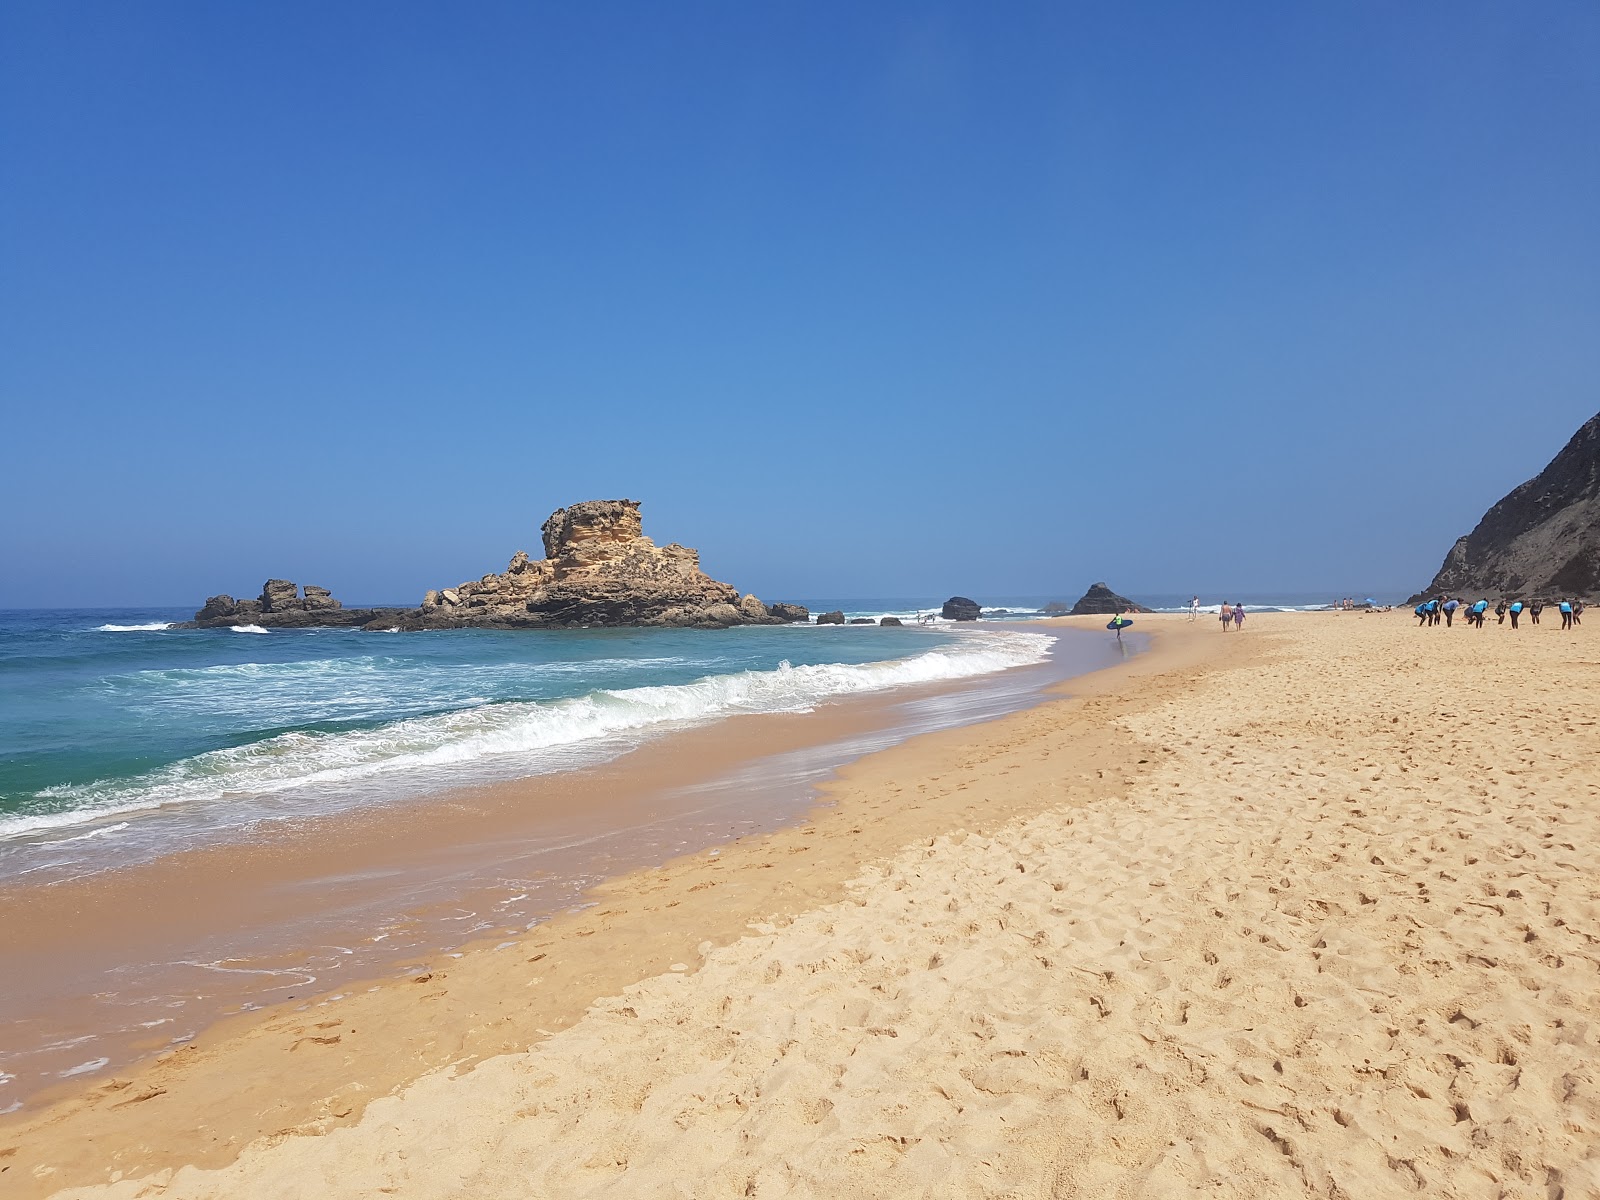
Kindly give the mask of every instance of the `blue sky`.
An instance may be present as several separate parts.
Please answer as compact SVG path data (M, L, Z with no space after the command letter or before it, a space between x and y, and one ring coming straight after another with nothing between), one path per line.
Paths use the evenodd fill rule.
M825 595L1075 595L1099 578L1126 592L1405 592L1426 584L1451 543L1508 489L1537 472L1600 403L1600 9L1591 4L794 4L4 3L0 8L0 393L8 436L0 489L0 606L197 603L209 592L253 593L268 574L323 583L350 600L415 600L423 590L500 569L555 507L586 498L640 498L651 536L698 546L711 573L770 599Z

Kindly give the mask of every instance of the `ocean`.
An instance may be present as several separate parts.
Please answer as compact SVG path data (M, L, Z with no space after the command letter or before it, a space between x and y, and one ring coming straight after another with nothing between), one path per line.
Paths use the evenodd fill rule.
M405 795L552 772L604 761L653 738L736 714L806 711L827 699L983 675L1042 660L1050 639L1040 634L919 627L753 626L722 631L637 629L494 632L469 630L390 634L342 630L174 629L189 612L163 609L0 611L0 881L40 864L41 852L95 840L121 862L264 820L316 815Z

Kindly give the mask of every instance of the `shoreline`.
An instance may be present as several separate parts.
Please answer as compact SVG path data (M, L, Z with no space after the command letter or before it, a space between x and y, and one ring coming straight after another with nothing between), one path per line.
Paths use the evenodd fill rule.
M307 1013L275 1013L158 1071L108 1087L21 1140L13 1127L0 1140L0 1171L61 1199L278 1200L281 1196L647 1195L1134 1196L1213 1192L1250 1197L1589 1194L1600 1181L1600 973L1600 872L1585 849L1600 841L1600 684L1581 634L1484 637L1417 631L1403 613L1387 620L1253 616L1246 637L1172 619L1152 654L1070 684L1072 694L984 724L921 736L842 769L812 821L625 878L510 947Z
M296 999L206 1021L198 1035L165 1053L117 1068L112 1079L74 1080L37 1090L28 1108L0 1118L0 1146L9 1136L35 1143L30 1126L50 1127L63 1115L76 1124L75 1116L126 1104L126 1094L143 1095L169 1085L143 1082L147 1077L166 1076L221 1040L279 1020L292 1022L305 1016L297 1010L308 1001L319 1012L330 1007L329 997L338 993L340 1012L371 992L356 991L362 986L382 990L395 986L395 969L383 973L349 972L340 984L300 989ZM891 695L799 715L767 715L738 718L660 744L588 772L589 796L598 800L623 777L646 775L680 784L708 779L707 764L746 756L754 734L740 728L741 722L759 730L763 752L770 752L774 744L814 744L842 738L846 732L859 735L861 723L883 727L891 722L887 710L910 703L915 698ZM142 888L123 889L116 880L103 880L88 890L88 899L104 911L137 913L137 927L150 928L149 897L160 893L181 936L187 911L199 904L214 922L212 907L228 892L223 883L264 870L266 879L281 870L277 850L269 843L241 859L238 846L215 853L200 851L173 857L173 862L155 873L159 882L153 893L146 877L143 889L146 904L136 903ZM398 813L369 813L359 826L366 836L347 839L366 848L368 844L433 845L446 829L468 819L487 826L462 839L459 828L450 833L469 856L505 831L510 806L523 807L530 792L549 787L551 780L533 779L478 789L468 796L451 795L442 803L415 805ZM798 821L811 822L828 810L830 783L801 785L799 798L791 797L765 826L743 831L736 824L721 835L750 843L751 836ZM33 954L50 955L53 905L57 917L81 903L84 897L69 890L55 892L40 912L30 912L9 927L13 942L28 942L25 930L34 930ZM536 937L555 920L580 919L583 913L558 911L528 929L503 929L484 932L458 948L469 958L491 953L515 940ZM465 961L430 947L414 955L401 955L390 967L415 963L409 974L443 976ZM1032 685L1028 704L1049 703L1048 689L1056 687L1076 688L1092 676L1073 675ZM123 938L134 926L112 922L97 933L106 949L119 953L124 947ZM647 884L655 864L627 861L609 875ZM592 890L589 906L601 905L608 891L628 887L613 876ZM963 695L957 687L915 688L936 700L939 694ZM437 1054L419 1050L419 1071L442 1061ZM1040 675L1050 668L1038 667L1000 673L1002 678L1016 673ZM352 827L347 814L333 820L348 834ZM844 771L865 760L853 753L845 759ZM691 858L719 839L710 837L689 853ZM940 736L937 732L912 732L913 740ZM339 862L343 852L329 849L328 861ZM632 981L607 972L603 977L624 983ZM146 1055L162 1048L157 1042L146 1046ZM281 956L268 965L284 967L287 961ZM251 856L262 859L253 869L248 862ZM35 893L35 908L46 893ZM868 759L886 750L869 750ZM252 1135L272 1130L254 1128ZM495 1052L510 1046L496 1043ZM1078 622L1060 622L1070 628ZM1045 623L1029 622L1036 629ZM405 1072L394 1081L404 1082Z

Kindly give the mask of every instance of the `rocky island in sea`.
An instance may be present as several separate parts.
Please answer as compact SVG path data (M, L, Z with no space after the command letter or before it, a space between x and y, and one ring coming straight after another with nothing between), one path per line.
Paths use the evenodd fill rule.
M751 624L780 624L809 620L807 608L788 604L767 604L703 573L696 550L674 543L659 547L643 533L639 501L623 499L581 502L554 512L541 528L545 558L537 560L518 550L504 572L427 592L416 609L347 609L324 588L307 584L303 595L292 581L269 580L258 600L236 600L230 595L212 596L196 614L193 624L201 628L247 625L282 627L336 626L406 630L456 628L588 628L630 626L717 628Z
M1600 601L1600 418L1599 414L1588 420L1538 476L1514 489L1488 510L1474 529L1455 543L1428 588L1410 598L1409 605L1439 594L1457 595L1560 598L1565 596Z

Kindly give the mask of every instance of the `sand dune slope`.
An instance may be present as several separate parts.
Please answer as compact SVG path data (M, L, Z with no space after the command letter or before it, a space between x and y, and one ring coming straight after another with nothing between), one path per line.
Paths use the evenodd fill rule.
M1552 631L1417 631L1399 617L1256 617L1247 636L1278 639L1265 662L1213 672L1181 692L1122 714L1129 745L1127 798L1049 812L986 837L954 831L869 870L847 902L763 929L710 955L701 970L644 981L526 1054L493 1059L458 1077L438 1074L370 1107L356 1127L254 1147L236 1164L69 1194L180 1197L1096 1196L1558 1197L1600 1195L1600 650ZM1037 746L1026 761L995 765L1006 786L1049 787L1052 765Z

